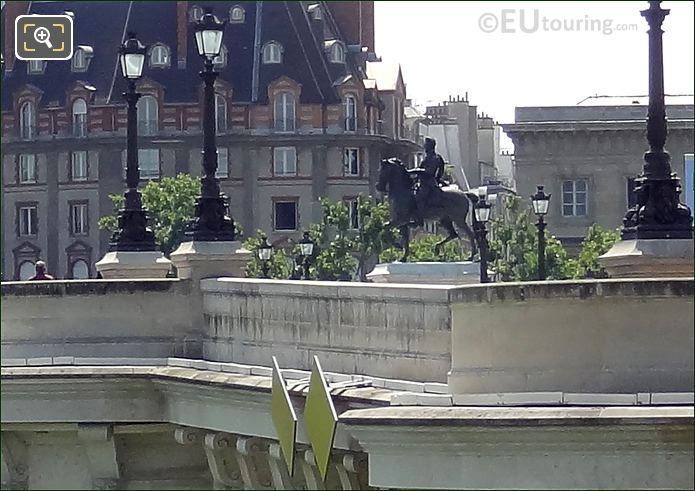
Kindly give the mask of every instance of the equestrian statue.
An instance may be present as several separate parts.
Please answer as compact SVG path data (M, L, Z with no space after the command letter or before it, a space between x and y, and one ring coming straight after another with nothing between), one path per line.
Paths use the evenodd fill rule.
M435 151L436 141L427 137L424 144L425 156L419 167L408 170L398 158L382 159L379 177L376 187L378 191L388 194L390 206L390 219L389 224L399 229L404 251L401 261L406 262L409 255L410 228L424 225L425 220L438 220L439 224L448 232L448 236L436 244L434 253L439 254L444 244L459 237L456 228L469 238L472 250L469 260L473 260L478 249L474 233L466 220L471 205L476 203L479 197L475 194L461 189L444 181L444 160Z

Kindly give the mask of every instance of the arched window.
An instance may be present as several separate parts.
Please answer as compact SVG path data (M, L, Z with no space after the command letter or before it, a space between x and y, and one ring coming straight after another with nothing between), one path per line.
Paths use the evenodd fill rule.
M230 9L229 20L230 18L230 23L243 23L245 18L245 12L242 6L236 5Z
M72 279L89 279L89 267L86 261L81 259L77 259L72 265L71 275Z
M29 60L27 66L27 70L29 74L43 74L45 70L46 61L42 60Z
M344 127L345 131L356 131L357 125L357 107L356 98L352 95L346 95L344 99L344 111L345 123Z
M168 47L164 45L159 44L153 46L150 51L150 67L165 67L169 66L170 62L170 56Z
M295 100L294 95L288 92L281 92L276 95L274 102L274 128L278 131L295 131Z
M189 14L189 21L192 22L197 22L203 15L203 9L198 6L194 6L190 9Z
M75 49L72 59L72 71L85 71L87 68L87 57L85 51L82 49Z
M342 45L338 42L334 42L331 46L329 51L330 55L329 58L332 63L345 63L345 53Z
M227 48L223 45L222 44L221 49L219 55L214 58L213 61L213 65L217 68L219 69L225 66L226 66L227 60Z
M72 109L72 134L76 137L85 137L87 133L87 105L84 99L78 98L73 102Z
M141 136L150 136L155 135L158 131L158 104L156 98L150 95L145 95L138 101L137 106L138 131Z
M35 134L35 110L33 102L27 101L20 107L20 135L22 139L27 140L33 139Z
M34 276L35 272L35 266L33 262L29 261L25 261L20 264L19 269L19 281L25 281Z
M278 63L282 63L282 48L280 44L274 41L270 41L263 48L262 59L264 64Z
M225 132L227 129L227 102L224 96L220 94L215 94L215 112L216 128L218 133Z

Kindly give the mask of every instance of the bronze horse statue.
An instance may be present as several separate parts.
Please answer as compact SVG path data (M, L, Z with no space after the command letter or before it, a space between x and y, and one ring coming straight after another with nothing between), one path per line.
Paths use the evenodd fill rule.
M414 221L417 211L414 188L414 180L415 174L410 173L399 159L382 159L376 190L387 193L390 206L390 220L389 224L399 229L404 251L401 261L406 262L409 256L410 228ZM478 196L474 193L462 191L457 186L445 186L438 192L442 193L438 198L439 206L427 206L424 216L425 220L437 219L442 226L447 230L448 236L436 244L435 252L438 256L444 243L460 237L454 225L469 238L472 248L469 260L473 260L478 251L475 235L466 220L471 205L478 201Z

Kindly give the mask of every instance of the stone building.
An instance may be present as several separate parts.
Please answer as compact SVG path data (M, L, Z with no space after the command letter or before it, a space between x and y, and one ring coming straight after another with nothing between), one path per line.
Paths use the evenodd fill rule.
M581 243L589 226L594 223L610 228L620 227L626 209L634 203L634 179L642 170L644 153L648 148L645 125L647 102L645 97L618 98L590 98L577 106L544 107L516 107L515 123L502 126L514 143L517 189L520 195L527 197L534 193L537 185L544 185L547 192L552 194L547 220L549 231L570 248L575 248ZM667 97L668 137L666 148L670 152L672 169L682 178L686 156L693 153L694 144L693 135L694 109L692 96L686 97Z
M98 218L114 211L109 195L124 192L126 109L121 94L125 87L117 62L117 51L128 31L133 31L148 48L146 67L137 88L143 95L138 104L139 158L143 182L180 173L201 174L202 82L198 75L203 63L196 51L192 25L203 14L203 5L195 2L15 2L2 7L3 42L2 121L3 161L2 206L2 270L4 279L26 277L39 257L47 262L51 273L66 278L94 276L94 264L108 249L109 234L97 228ZM381 156L411 157L417 146L402 137L405 86L397 65L383 63L375 56L373 2L213 2L215 14L226 22L222 53L217 60L216 113L219 173L222 189L230 198L230 212L248 235L261 228L276 242L299 236L301 231L320 217L319 197L348 200L374 191ZM74 57L69 61L25 62L14 58L14 19L21 14L58 14L69 11L74 18Z

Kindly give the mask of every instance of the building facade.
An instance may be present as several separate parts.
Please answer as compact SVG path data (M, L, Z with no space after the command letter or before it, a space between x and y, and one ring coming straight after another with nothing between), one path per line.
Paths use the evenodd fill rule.
M114 211L110 196L124 191L126 107L121 94L125 88L116 53L128 31L133 31L148 48L145 70L136 88L143 95L138 104L139 160L143 182L182 173L201 174L202 82L197 74L203 65L194 45L193 23L203 15L202 5L191 2L9 2L2 8L4 69L2 88L3 183L2 188L2 270L4 279L26 278L40 257L55 276L69 278L90 277L96 273L93 265L108 250L109 234L98 229L98 219ZM215 62L217 71L215 111L217 128L218 170L222 190L230 199L230 212L247 236L262 228L275 243L298 237L309 224L320 219L319 197L346 200L373 193L382 156L410 158L417 146L402 138L403 117L391 113L402 109L406 90L399 70L385 69L374 53L373 2L258 2L214 2L214 13L226 23L222 52ZM67 12L74 17L75 52L71 61L27 62L14 59L14 19L21 14L57 14Z
M627 105L621 99L613 106L610 100L601 99L592 104L562 107L517 107L515 115L515 123L502 126L514 143L517 190L521 196L529 196L535 192L537 185L545 185L545 192L553 194L547 219L549 232L571 248L580 245L589 226L594 223L614 229L620 226L627 208L635 203L634 179L642 170L644 152L648 149L645 126L647 107L645 98L632 98ZM682 104L667 98L668 136L666 147L670 154L673 171L683 178L686 155L693 153L693 107L692 98L690 103Z

